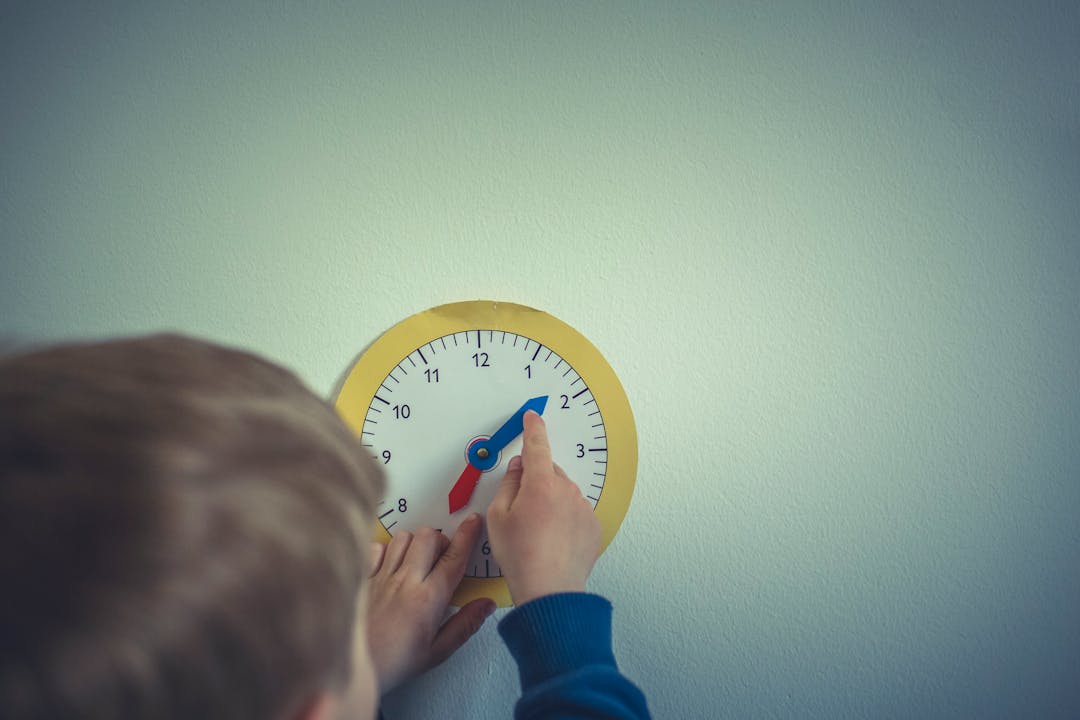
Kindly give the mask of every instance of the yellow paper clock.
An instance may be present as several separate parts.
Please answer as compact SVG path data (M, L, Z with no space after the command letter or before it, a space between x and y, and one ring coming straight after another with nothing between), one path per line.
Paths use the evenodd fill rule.
M519 305L486 301L470 301L439 306L409 317L388 330L361 355L346 376L336 402L337 410L386 472L387 493L378 509L377 541L387 542L395 532L433 526L450 536L470 512L485 512L504 474L507 461L521 450L521 417L530 408L544 415L555 461L575 481L603 524L603 549L611 543L628 509L636 478L637 440L631 408L618 378L600 352L575 329L547 313ZM466 576L452 602L459 606L478 597L491 597L503 608L512 602L485 532L467 565Z

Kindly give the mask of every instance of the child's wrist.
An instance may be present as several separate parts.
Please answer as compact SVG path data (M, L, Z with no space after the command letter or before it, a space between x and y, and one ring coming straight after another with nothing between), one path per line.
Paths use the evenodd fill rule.
M520 606L542 597L563 593L580 593L585 592L585 583L581 581L563 580L547 580L539 582L515 584L507 583L515 606Z

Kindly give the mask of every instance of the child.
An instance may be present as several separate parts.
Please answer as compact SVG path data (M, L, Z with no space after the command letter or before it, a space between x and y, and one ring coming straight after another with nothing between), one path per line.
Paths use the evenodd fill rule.
M452 540L433 530L399 534L384 548L369 552L374 509L384 485L378 469L333 411L290 373L253 355L175 335L61 347L0 359L0 583L4 587L0 639L0 718L246 718L314 720L375 717L379 695L447 658L478 629L494 604L475 600L443 623L449 600L480 533L480 517L464 522ZM617 670L610 647L610 604L582 591L599 549L600 526L574 484L552 463L543 421L533 413L525 418L523 455L513 460L486 516L491 543L517 607L498 626L519 666L523 692L516 717L649 717L644 698Z

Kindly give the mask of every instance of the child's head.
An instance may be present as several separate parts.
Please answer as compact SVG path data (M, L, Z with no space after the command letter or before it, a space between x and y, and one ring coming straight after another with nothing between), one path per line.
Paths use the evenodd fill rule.
M315 396L292 374L255 356L176 336L59 347L0 360L0 717L284 718L301 714L319 693L343 691L352 673L362 702L375 702L358 600L368 568L369 528L382 481L375 464L328 405Z

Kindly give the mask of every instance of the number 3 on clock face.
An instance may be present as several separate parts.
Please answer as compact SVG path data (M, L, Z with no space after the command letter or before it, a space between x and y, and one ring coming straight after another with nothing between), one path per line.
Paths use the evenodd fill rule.
M628 505L636 470L636 437L628 403L617 379L598 351L573 329L549 315L521 306L477 301L438 307L410 318L391 329L361 356L344 382L337 401L338 410L382 468L387 482L386 494L378 509L378 539L385 541L398 532L433 527L450 536L471 512L485 513L512 457L521 452L520 424L525 405L543 411L554 461L563 468L600 515L605 547L616 532ZM505 607L510 601L485 530L466 567L466 579L454 597L455 605L486 595Z

